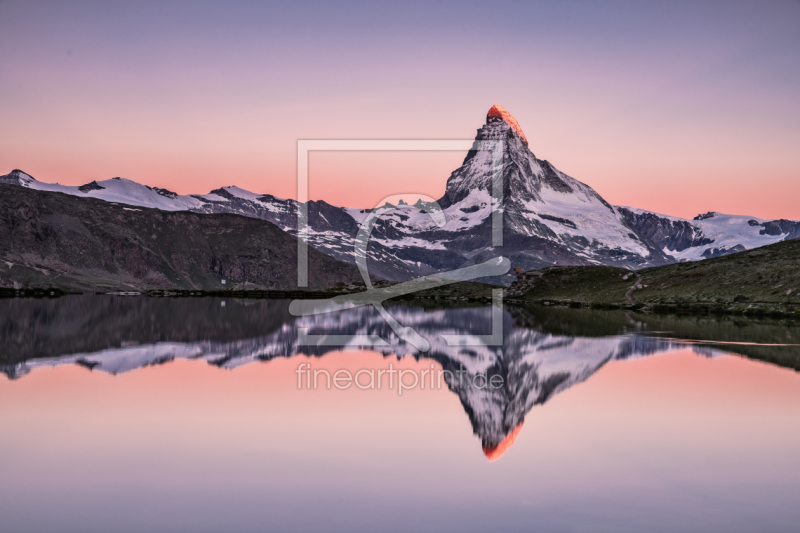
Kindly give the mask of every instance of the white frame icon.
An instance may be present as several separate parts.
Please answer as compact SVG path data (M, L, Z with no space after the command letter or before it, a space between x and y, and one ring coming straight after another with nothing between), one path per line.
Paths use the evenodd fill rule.
M486 151L492 152L492 247L500 247L503 243L503 158L505 143L500 140L297 140L297 187L298 207L297 226L298 248L298 287L308 287L308 212L309 156L312 151ZM429 350L429 343L412 329L399 325L382 307L381 302L394 296L460 281L503 274L510 269L509 261L501 256L484 263L418 279L379 290L372 288L366 268L366 260L357 263L368 290L354 295L345 295L325 300L293 300L289 311L298 316L305 316L370 304L376 307L399 336L422 351ZM482 345L493 346L502 345L502 289L492 289L492 335L442 335L448 345ZM302 345L336 345L385 346L387 341L371 335L360 338L338 335L309 335L306 329L301 329L298 341ZM360 238L369 238L369 230L360 232ZM366 242L355 242L355 246L362 246L366 253ZM444 220L444 215L441 211L437 214Z

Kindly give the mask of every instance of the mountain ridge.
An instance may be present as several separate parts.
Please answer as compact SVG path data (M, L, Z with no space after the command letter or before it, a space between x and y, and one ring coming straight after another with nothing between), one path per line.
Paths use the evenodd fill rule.
M446 223L440 227L429 215L424 203L385 206L375 224L367 252L367 263L371 274L395 282L479 263L495 255L503 255L522 271L557 265L606 265L634 269L708 258L800 237L800 222L710 213L687 220L635 208L614 206L591 187L561 172L546 159L538 159L530 149L520 125L502 106L494 105L489 112L461 166L448 177L445 192L439 202ZM297 236L298 202L231 186L220 187L205 194L180 195L166 189L151 187L121 178L91 182L77 187L43 183L17 169L0 178L0 182L39 190L100 199L110 202L169 211L189 211L202 214L231 213L272 222L285 232ZM338 207L321 200L308 202L308 245L341 261L355 264L354 242L361 222L374 210ZM502 224L503 248L493 248L493 178L496 171L502 172L503 183ZM480 141L502 140L505 148L501 161L493 161L491 152L478 150ZM510 284L514 277L509 275L488 281Z
M297 288L297 240L268 221L228 213L204 214L182 211L171 212L140 207L128 207L92 198L73 198L59 193L31 190L0 183L0 285L13 288L52 287L74 290L126 291L156 289L205 289L218 290L234 287L288 289ZM337 283L358 281L362 278L356 267L340 261L311 248L308 253L310 288L325 289Z

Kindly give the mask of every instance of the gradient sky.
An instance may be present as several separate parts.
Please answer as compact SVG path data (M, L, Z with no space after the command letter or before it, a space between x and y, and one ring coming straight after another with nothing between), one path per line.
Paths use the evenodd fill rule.
M203 193L226 184L285 197L295 196L296 140L306 138L472 138L492 104L501 103L521 124L536 155L591 186L611 202L687 217L710 210L773 218L800 218L800 4L797 0L737 2L493 2L402 2L380 5L363 2L45 2L0 0L0 174L19 167L42 181L76 184L119 176L185 193ZM369 207L386 195L414 191L440 197L450 171L459 166L463 153L408 154L314 154L311 161L311 197L340 205Z

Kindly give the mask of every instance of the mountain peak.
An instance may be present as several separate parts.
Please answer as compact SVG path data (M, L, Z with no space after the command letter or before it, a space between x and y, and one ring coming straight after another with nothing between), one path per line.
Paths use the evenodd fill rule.
M519 124L513 116L512 117L503 106L496 104L487 112L487 122L491 119L503 119L517 134L525 145L527 146L528 142Z
M6 176L13 177L24 179L29 179L33 180L34 178L29 174L19 169L14 169Z
M36 181L32 176L18 169L13 169L9 174L5 175L0 175L0 183L12 184L22 186L28 187L30 183Z

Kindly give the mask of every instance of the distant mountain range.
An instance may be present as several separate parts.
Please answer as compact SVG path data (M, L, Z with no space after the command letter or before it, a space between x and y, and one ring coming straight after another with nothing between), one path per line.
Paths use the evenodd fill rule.
M82 198L0 184L0 287L20 289L38 287L85 291L134 291L150 289L289 289L297 287L297 240L268 221L229 214L202 214L185 211L165 211L109 202L93 198ZM309 289L324 289L341 282L357 282L362 279L356 267L310 248L308 252Z
M493 106L477 134L476 141L502 140L506 144L502 164L503 188L503 247L492 248L492 177L495 169L489 151L472 150L448 179L444 196L438 202L447 220L439 227L422 204L389 206L374 227L368 251L368 262L371 274L394 282L479 263L499 254L509 258L513 268L527 270L554 265L610 265L633 269L708 258L800 237L800 221L772 220L710 212L688 220L628 207L613 206L589 186L557 170L549 161L535 158L517 121L500 106ZM287 233L297 234L298 201L226 186L202 195L185 195L119 178L73 186L44 183L17 169L0 178L0 183L131 206L206 214L230 213L269 221ZM333 206L323 201L308 202L310 232L306 241L314 248L343 262L354 263L354 241L360 225L372 210ZM499 282L510 283L511 273Z

